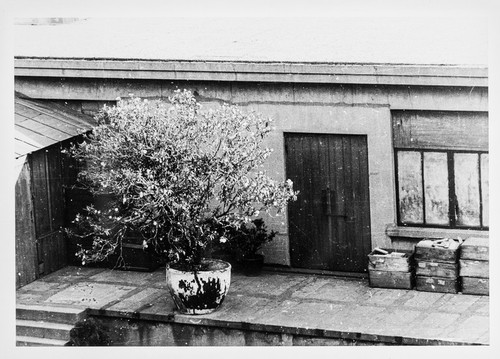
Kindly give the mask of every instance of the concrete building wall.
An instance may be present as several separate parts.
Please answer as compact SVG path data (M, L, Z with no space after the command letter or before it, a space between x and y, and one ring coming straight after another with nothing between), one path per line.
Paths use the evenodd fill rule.
M319 103L323 104L368 105L385 105L392 109L417 110L470 111L488 111L488 91L486 87L403 86L340 84L294 84L218 82L109 79L67 78L15 77L15 90L35 99L39 99L87 101L115 101L117 97L125 97L131 93L138 97L157 98L168 98L176 88L186 88L197 92L201 101L222 101L240 104L259 103L285 103L306 104Z
M340 346L391 345L402 344L391 338L382 338L376 335L364 336L354 333L350 338L341 335L327 336L326 331L304 330L292 329L273 332L258 330L183 324L169 322L153 321L134 319L116 318L100 316L94 318L107 335L110 346L303 346L307 345L324 346Z
M266 144L275 150L267 165L270 174L279 179L285 179L285 170L283 134L287 132L342 134L361 134L367 136L368 148L369 178L372 246L407 248L416 243L416 238L394 229L396 220L395 178L391 123L391 110L480 111L488 111L487 87L378 86L371 85L307 84L291 84L181 81L137 80L77 79L72 78L60 79L20 77L16 79L16 90L33 98L66 101L83 112L94 113L103 101L113 101L118 97L126 97L130 94L146 98L167 98L176 88L192 90L206 108L222 102L237 104L246 110L258 112L275 120L276 130L268 139ZM272 228L279 231L278 238L265 247L266 261L272 264L290 265L288 239L287 220L285 216L267 219ZM421 230L419 234L441 236L447 231ZM388 235L387 228L392 228L392 237Z

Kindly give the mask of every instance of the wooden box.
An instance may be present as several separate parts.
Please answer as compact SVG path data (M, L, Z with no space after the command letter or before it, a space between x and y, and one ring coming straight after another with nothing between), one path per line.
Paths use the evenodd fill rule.
M412 270L413 264L413 251L404 250L386 249L385 248L381 250L387 252L387 254L384 254L377 252L377 248L368 255L368 269L371 270L381 271L404 272L408 272Z
M369 270L369 281L371 287L392 288L397 289L412 289L414 286L415 277L413 272L390 271L380 270Z
M489 295L489 279L487 278L465 277L461 277L462 285L462 293L464 294L487 295Z
M467 277L489 278L489 261L479 260L475 260L461 259L459 260L460 268L460 276Z
M432 277L457 278L459 273L458 268L458 264L456 263L441 262L421 261L417 261L416 268L416 275L428 276Z
M458 279L449 278L435 277L424 276L416 275L416 289L420 291L436 292L447 293L458 293Z
M455 263L458 261L459 255L460 241L448 238L443 238L439 239L424 239L417 243L415 247L415 259L418 261L433 261Z
M464 259L488 261L489 259L489 238L478 238L472 237L467 239L462 243L461 247L461 251L460 258Z
M406 289L412 289L414 286L413 259L413 251L404 250L386 249L375 248L368 256L368 263L370 286L375 287Z

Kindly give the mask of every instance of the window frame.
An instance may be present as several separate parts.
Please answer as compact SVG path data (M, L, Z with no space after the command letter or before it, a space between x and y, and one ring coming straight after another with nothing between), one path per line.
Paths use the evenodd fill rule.
M395 179L396 199L396 207L397 225L404 227L435 228L444 229L477 230L488 231L490 227L483 224L483 200L481 156L485 154L489 155L489 152L485 150L456 150L452 149L412 148L396 147L394 151ZM449 206L448 215L449 225L431 224L426 223L426 208L424 161L424 152L442 153L446 153L447 157L448 181L448 196ZM457 225L457 197L455 191L455 167L454 154L477 154L479 201L479 226ZM422 213L423 223L405 223L401 221L398 164L398 152L420 152L421 170L422 200Z

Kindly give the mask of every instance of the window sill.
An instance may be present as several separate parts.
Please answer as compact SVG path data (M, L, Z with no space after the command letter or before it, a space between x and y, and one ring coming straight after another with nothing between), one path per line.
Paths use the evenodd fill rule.
M420 239L425 238L459 237L463 239L470 237L489 238L489 231L460 229L449 229L433 228L411 227L403 227L392 224L387 226L386 230L386 234L390 237L399 237Z

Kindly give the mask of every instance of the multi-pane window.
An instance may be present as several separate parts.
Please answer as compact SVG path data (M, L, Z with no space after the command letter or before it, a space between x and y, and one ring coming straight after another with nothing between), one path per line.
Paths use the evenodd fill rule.
M489 193L488 172L489 156L487 152L478 151L474 152L443 150L396 149L397 192L398 200L398 222L402 225L459 228L468 228L487 229L489 225L489 203L488 199Z

